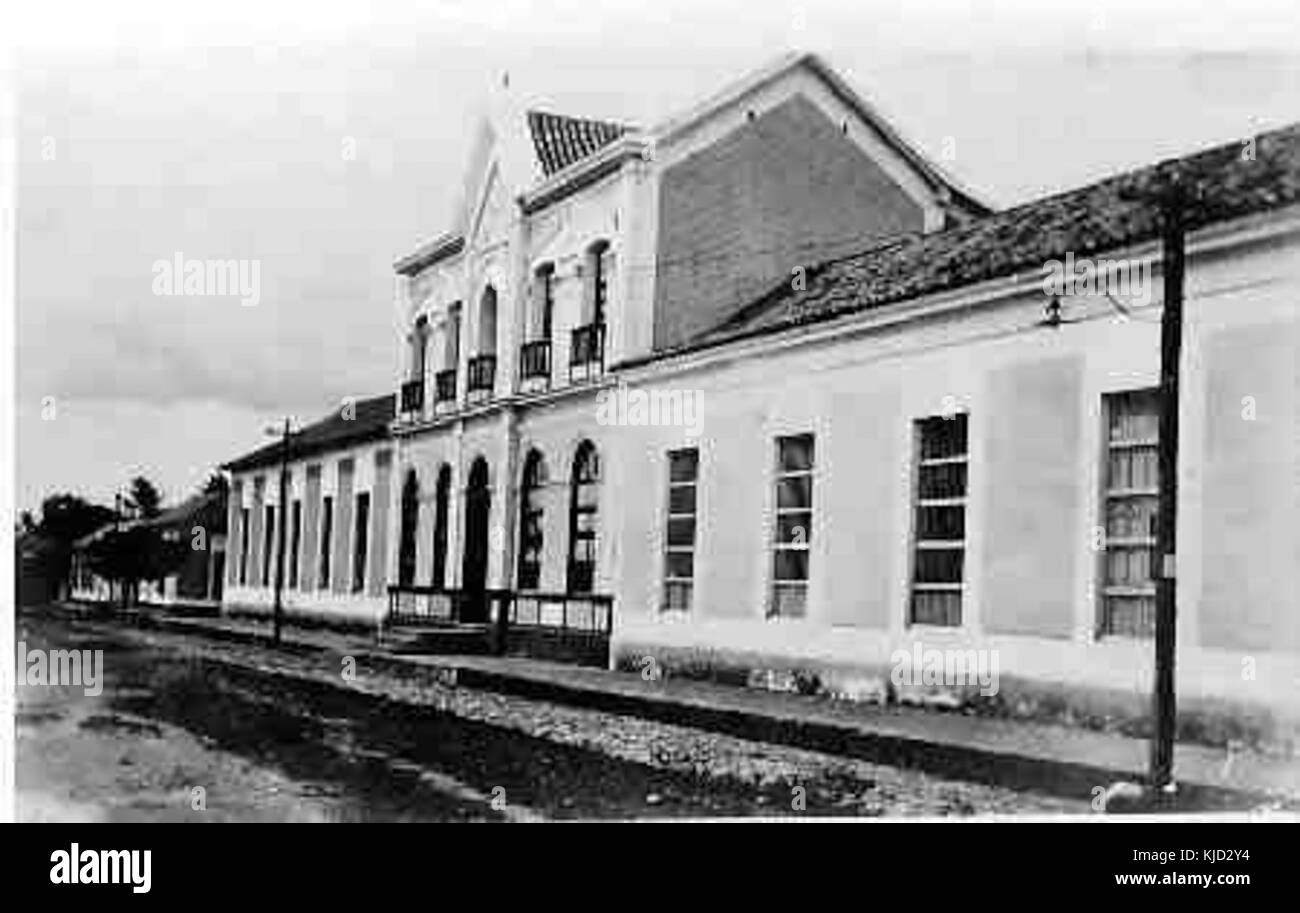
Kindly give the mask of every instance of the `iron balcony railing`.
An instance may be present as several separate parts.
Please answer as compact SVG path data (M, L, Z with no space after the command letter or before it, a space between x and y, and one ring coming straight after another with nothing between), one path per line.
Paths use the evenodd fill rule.
M521 378L526 381L533 380L542 380L549 381L551 373L551 345L549 339L542 339L524 343L521 347L520 355L521 363Z
M613 597L608 595L522 591L514 593L509 609L509 623L512 628L529 627L570 631L606 636L612 632Z
M500 617L500 604L509 602L513 594L507 590L488 590L473 592L414 584L395 584L388 587L389 605L386 626L430 624L485 624Z
M604 323L592 323L572 330L570 358L570 379L579 379L598 375L603 371L606 328Z
M454 402L456 398L457 376L456 368L439 371L435 376L435 402L440 404Z
M405 381L400 388L400 412L405 413L418 413L422 411L424 406L424 395L425 385L422 379Z
M486 354L470 358L468 365L468 371L467 390L471 397L478 398L484 398L491 395L494 388L496 361L495 355Z
M385 629L402 626L481 626L496 652L506 653L513 633L516 638L542 636L607 641L612 632L613 599L611 595L489 589L475 592L412 584L396 584L388 586L389 604L383 625Z

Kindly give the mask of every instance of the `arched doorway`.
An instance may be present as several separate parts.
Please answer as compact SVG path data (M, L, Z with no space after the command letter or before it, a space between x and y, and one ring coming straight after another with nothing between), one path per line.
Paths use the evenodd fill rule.
M488 464L484 458L478 457L472 465L466 490L465 531L462 570L462 589L466 596L461 615L463 621L480 622L488 620L485 595L489 549L490 494Z
M440 468L436 485L433 539L433 560L431 586L438 590L445 589L448 535L449 529L448 524L452 474L450 465L444 464Z
M399 585L406 586L413 584L415 577L416 555L416 538L419 514L419 485L416 470L413 468L407 471L401 497L398 579Z

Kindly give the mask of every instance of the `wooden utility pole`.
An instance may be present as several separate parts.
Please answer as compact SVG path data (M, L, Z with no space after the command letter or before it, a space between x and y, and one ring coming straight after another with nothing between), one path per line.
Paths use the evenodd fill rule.
M279 524L276 563L273 618L273 638L276 646L280 646L283 613L282 598L283 587L286 533L288 472L290 453L290 420L286 417L284 421L281 454L281 463L279 481Z
M1160 403L1158 454L1159 491L1155 557L1151 572L1156 575L1155 672L1153 703L1154 728L1150 761L1150 785L1156 791L1173 792L1173 761L1176 720L1175 670L1177 609L1176 582L1180 378L1185 260L1185 210L1189 194L1180 176L1176 173L1159 194L1162 247L1163 302L1161 328Z
M115 533L119 534L119 538L114 547L120 549L120 537L124 508L124 498L119 490L115 494L114 527ZM119 590L120 607L124 611L129 607L126 590L126 581L124 577L119 576L118 580ZM111 581L109 605L112 606Z

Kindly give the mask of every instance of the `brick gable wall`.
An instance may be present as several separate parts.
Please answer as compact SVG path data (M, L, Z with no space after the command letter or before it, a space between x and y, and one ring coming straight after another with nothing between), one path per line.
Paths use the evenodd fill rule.
M868 247L874 239L923 228L923 211L815 105L803 96L795 96L737 129L713 145L667 168L661 181L653 343L657 350L675 345L708 328L791 273L793 268ZM857 123L849 129L867 129Z

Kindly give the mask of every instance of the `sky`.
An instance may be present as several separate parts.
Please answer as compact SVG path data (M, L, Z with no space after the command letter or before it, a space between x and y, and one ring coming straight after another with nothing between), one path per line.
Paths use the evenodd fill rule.
M983 198L999 208L1096 180L1109 174L1300 120L1300 19L1293 0L1143 0L1037 3L968 0L725 3L710 1L298 3L255 0L189 5L148 0L83 5L47 0L20 22L17 78L16 509L33 509L53 491L73 491L105 503L137 473L151 477L171 501L183 498L219 464L267 441L264 429L287 415L312 421L348 398L388 392L397 371L399 328L395 325L393 259L446 228L478 117L505 72L515 93L558 112L652 125L791 49L817 51L912 141ZM261 299L249 308L232 296L155 295L155 262L185 258L257 261Z

